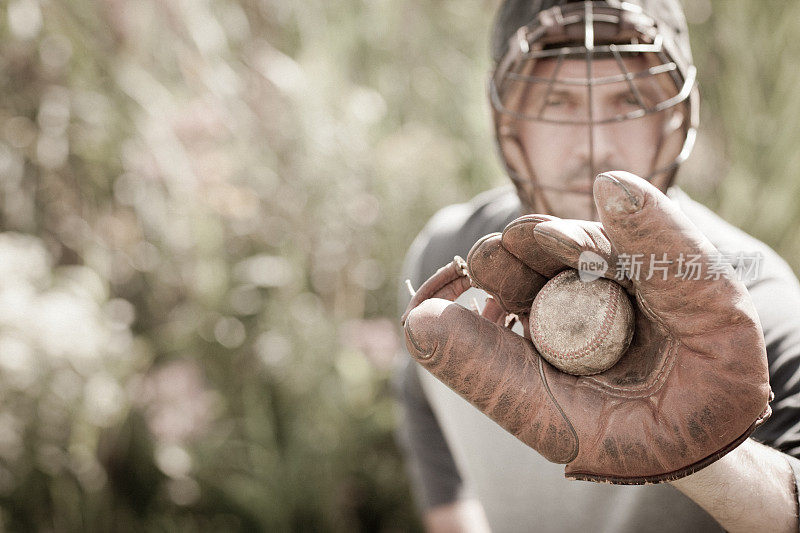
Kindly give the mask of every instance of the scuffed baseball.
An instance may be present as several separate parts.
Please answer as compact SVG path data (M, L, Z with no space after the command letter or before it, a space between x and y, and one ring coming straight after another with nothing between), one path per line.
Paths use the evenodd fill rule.
M577 270L567 270L560 273L547 282L537 295L532 305L529 327L532 340L542 357L561 371L576 375L592 375L608 369L614 365L626 351L633 336L634 318L632 305L624 289L614 281L602 278L591 281L581 281Z

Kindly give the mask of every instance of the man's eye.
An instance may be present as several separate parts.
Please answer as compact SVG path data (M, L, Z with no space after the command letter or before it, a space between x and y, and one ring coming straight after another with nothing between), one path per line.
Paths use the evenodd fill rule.
M633 93L628 93L622 97L622 103L629 106L639 106L641 105L639 101Z
M564 98L558 97L549 97L546 101L545 105L549 107L553 107L565 105L566 101Z

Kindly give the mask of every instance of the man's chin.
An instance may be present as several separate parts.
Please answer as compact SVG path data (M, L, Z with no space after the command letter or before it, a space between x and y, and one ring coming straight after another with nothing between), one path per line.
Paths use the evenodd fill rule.
M588 192L563 192L555 193L551 192L548 196L548 208L538 205L537 201L533 206L529 203L525 202L525 208L528 213L533 214L546 214L566 219L577 219L593 221L599 220L592 193L591 191Z
M599 221L597 210L586 207L586 209L568 209L560 210L552 209L559 212L551 213L555 216L566 219L577 219L591 221Z
M598 221L598 214L594 202L592 187L588 184L582 183L576 184L572 188L563 190L541 189L537 191L532 187L523 187L517 186L517 194L521 201L523 210L527 214L545 214L562 218Z

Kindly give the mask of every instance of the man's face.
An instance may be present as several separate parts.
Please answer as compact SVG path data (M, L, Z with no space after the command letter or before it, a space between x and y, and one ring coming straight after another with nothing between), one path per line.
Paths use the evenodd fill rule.
M518 104L526 115L540 116L544 121L520 120L517 125L518 137L534 178L541 187L536 207L559 217L589 219L596 218L591 194L594 177L601 172L612 170L625 170L641 176L648 176L653 171L657 153L662 144L668 112L649 114L640 118L596 125L552 123L547 120L585 122L591 117L594 122L642 110L641 101L649 107L671 96L667 91L672 82L652 76L635 79L635 91L627 81L593 85L591 92L591 109L589 92L585 86L576 84L555 84L548 90L548 83L533 83ZM558 80L587 78L587 63L579 58L562 61L557 74ZM591 78L596 80L622 74L618 63L613 57L593 60ZM538 60L529 75L539 78L550 78L557 66L555 59ZM644 57L623 59L627 71L633 73L646 70L648 66Z

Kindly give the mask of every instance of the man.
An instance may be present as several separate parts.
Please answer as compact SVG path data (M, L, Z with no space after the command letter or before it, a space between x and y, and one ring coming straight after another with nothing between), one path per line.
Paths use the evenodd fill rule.
M625 2L582 2L505 0L496 19L493 40L495 68L489 89L500 152L515 187L486 192L467 204L446 207L432 219L409 250L405 273L415 288L456 255L465 256L476 241L503 228L525 212L571 219L602 220L605 226L536 216L520 219L499 235L482 240L468 257L472 283L489 290L507 313L512 304L500 281L477 279L498 270L516 286L528 282L514 273L514 259L537 248L533 261L552 256L570 265L570 253L591 250L612 262L633 241L652 257L665 243L692 246L704 237L726 258L758 258L758 276L742 277L750 297L704 273L696 285L658 283L658 276L631 280L640 307L649 301L654 309L640 309L644 326L678 335L678 352L713 337L693 355L712 364L704 374L713 377L746 365L752 377L732 381L736 394L757 399L746 415L736 409L718 411L728 419L687 424L692 435L712 427L716 436L730 430L744 439L728 438L676 469L637 477L603 471L576 473L574 454L559 459L563 438L551 449L512 419L543 408L541 403L523 404L537 376L517 380L523 366L492 383L492 394L513 398L515 408L501 412L481 398L478 381L491 378L489 363L510 360L508 351L495 349L513 342L500 331L463 326L464 314L450 327L441 317L458 310L434 303L422 311L420 289L411 307L417 307L404 323L410 350L421 366L411 360L398 377L405 414L400 433L427 528L433 531L560 531L797 530L800 431L800 288L790 269L771 249L726 223L670 185L678 166L692 149L697 118L697 91L685 23L677 0ZM583 453L602 458L602 446L586 444L595 425L610 433L628 431L601 418L576 426ZM765 347L773 393L772 416L764 422L765 388L759 388L758 345ZM655 421L681 415L681 402L666 407L660 390L648 398ZM688 406L699 389L712 412L721 395L700 385L675 384ZM713 318L725 315L718 328L747 322L757 316L735 343L727 333L714 336ZM607 485L564 480L564 467L547 459L566 464L568 476L621 483L663 482L644 486ZM560 400L570 418L569 403L581 392L572 380ZM523 227L527 233L520 250L513 251L510 232ZM640 353L651 355L652 337L637 332ZM429 342L424 337L436 327L445 332L447 343ZM670 386L686 358L663 373ZM480 259L494 260L502 252L511 258L481 269ZM683 458L695 451L688 436L677 455ZM613 170L625 170L644 177L659 190L669 192L670 201L642 179ZM480 293L471 288L457 300L466 304ZM479 329L495 336L481 350ZM587 403L576 408L585 412L606 407ZM532 358L529 345L516 344L523 356ZM641 457L648 457L660 442L656 437ZM446 368L426 360L447 357ZM682 323L704 326L681 333ZM633 405L620 401L622 413Z

